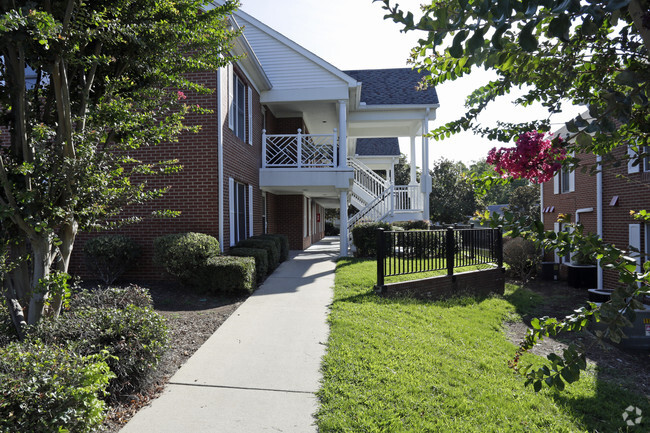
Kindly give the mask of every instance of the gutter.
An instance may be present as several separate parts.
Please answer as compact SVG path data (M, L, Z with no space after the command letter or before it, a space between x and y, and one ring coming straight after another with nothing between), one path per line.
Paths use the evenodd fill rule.
M602 241L603 238L603 181L602 166L601 164L602 160L602 156L597 156L597 165L598 169L597 176L597 234ZM598 260L597 277L597 289L603 289L603 270L600 264L600 260Z
M222 86L222 67L217 70L217 90L216 95L217 103L218 135L217 139L218 151L218 229L218 238L221 251L224 252L224 199L223 154L223 130L222 95L223 91Z

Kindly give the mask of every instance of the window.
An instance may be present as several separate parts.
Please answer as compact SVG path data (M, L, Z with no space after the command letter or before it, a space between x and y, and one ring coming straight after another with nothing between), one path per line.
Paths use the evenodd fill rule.
M646 154L643 159L642 166L643 164L643 171L646 172L650 172L650 146L645 146L644 149L644 153Z
M230 198L229 202L230 228L230 245L233 246L238 242L248 237L248 228L250 224L250 219L248 213L247 205L249 204L249 196L246 185L235 181L231 177L229 180L229 192Z
M575 171L568 168L562 167L560 171L554 176L554 194L574 192L575 190Z
M628 146L628 173L650 172L650 146L646 146L642 148L644 154L643 158L639 159L639 154L630 146Z
M244 82L238 75L234 73L232 65L228 65L228 72L229 104L228 116L230 129L234 132L236 136L245 142L252 145L252 138L253 134L252 123L252 97L253 95L252 88L247 86Z

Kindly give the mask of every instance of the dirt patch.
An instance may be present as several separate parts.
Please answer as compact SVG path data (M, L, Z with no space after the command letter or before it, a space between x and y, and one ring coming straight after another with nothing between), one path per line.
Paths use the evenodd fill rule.
M594 366L599 379L615 382L626 388L634 390L650 398L650 352L628 351L607 342L603 343L589 331L583 331L579 333L570 333L554 338L548 338L531 350L531 353L545 357L550 353L561 353L570 343L577 343L586 348L588 362ZM543 300L533 311L523 315L524 322L507 322L506 332L511 341L515 344L519 344L529 328L530 320L534 317L550 316L560 319L571 313L575 309L585 305L588 299L588 292L583 289L574 289L562 282L533 281L526 288L542 296Z
M171 377L242 303L246 297L237 297L215 296L196 293L183 288L177 284L142 285L149 289L154 302L154 309L166 318L170 336L170 348L159 364L158 368L151 380L151 384L146 390L139 394L130 396L124 401L109 408L108 414L101 431L105 433L116 433L140 409L148 404L162 393L165 385Z

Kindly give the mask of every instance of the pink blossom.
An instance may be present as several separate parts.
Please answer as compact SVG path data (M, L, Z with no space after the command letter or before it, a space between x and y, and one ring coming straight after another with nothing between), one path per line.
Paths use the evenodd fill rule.
M556 144L542 133L532 131L522 134L518 139L514 148L491 149L488 154L487 162L495 167L495 171L501 173L502 178L511 177L518 179L524 178L536 183L542 183L550 180L561 167L561 163L566 157L566 150L558 145L563 141L559 137Z
M179 100L183 100L187 98L183 91L177 91L177 99Z

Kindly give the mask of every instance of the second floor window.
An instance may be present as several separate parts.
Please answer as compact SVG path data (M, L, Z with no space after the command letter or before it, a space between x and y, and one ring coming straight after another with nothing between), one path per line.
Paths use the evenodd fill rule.
M253 104L252 99L253 96L252 87L248 86L244 81L234 70L233 65L228 65L228 123L229 127L239 139L251 145L253 144L253 125L252 108Z
M233 109L231 113L234 118L233 130L236 136L240 138L242 141L246 141L246 87L238 76L234 75L234 81Z

